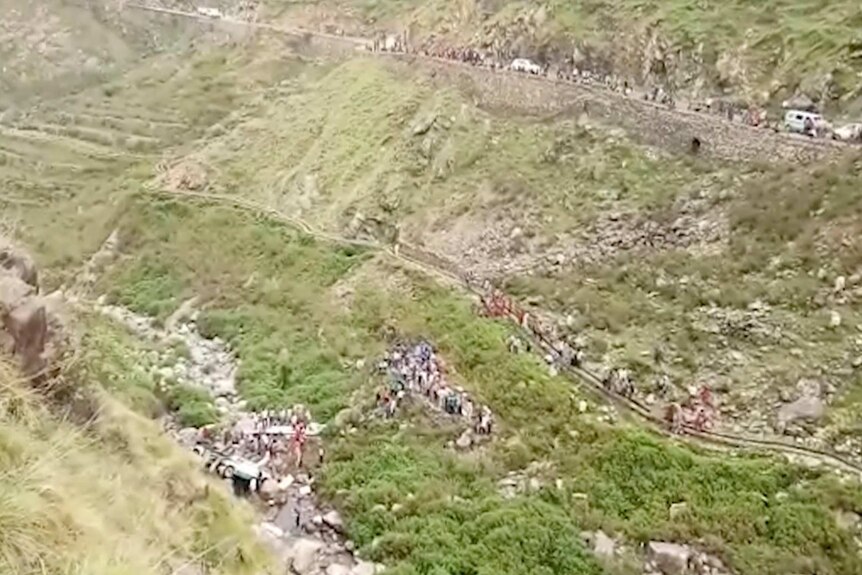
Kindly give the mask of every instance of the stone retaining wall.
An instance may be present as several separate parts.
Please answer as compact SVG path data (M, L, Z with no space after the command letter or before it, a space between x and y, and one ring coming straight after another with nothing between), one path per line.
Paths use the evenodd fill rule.
M480 105L491 108L545 115L567 114L574 117L584 114L602 123L622 127L634 140L676 153L690 153L693 138L700 140L700 155L735 162L783 162L806 163L835 157L854 148L828 140L818 140L729 122L717 116L669 109L654 103L628 97L600 88L530 76L522 73L495 71L426 58L404 55L389 55L413 68L418 64L433 71L440 80L465 86Z
M677 153L690 153L693 138L700 140L700 154L726 161L753 163L768 163L783 162L804 163L827 160L853 149L853 147L828 140L813 140L804 136L781 133L730 122L718 116L680 110L671 110L658 104L624 96L602 88L532 76L522 73L486 69L424 56L390 53L375 53L375 57L386 58L403 68L415 69L419 66L431 72L439 81L464 87L480 105L490 108L544 115L570 114L573 118L584 114L603 123L622 128L636 141ZM306 45L333 55L371 55L352 38L310 34L305 37Z
M391 53L371 53L364 49L368 42L363 39L279 28L258 23L257 29L286 39L293 49L319 56L349 57L358 55L383 58L403 69L424 69L433 74L437 81L464 87L480 105L495 109L545 115L570 114L573 118L583 114L602 123L621 127L636 141L675 153L690 153L693 138L700 141L700 155L732 162L759 163L804 163L829 160L858 147L827 140L813 140L803 136L780 133L730 122L718 116L671 109L650 102L628 97L602 88L532 76L522 73L487 69L439 59L415 55ZM209 29L232 30L241 24L206 20L202 25Z

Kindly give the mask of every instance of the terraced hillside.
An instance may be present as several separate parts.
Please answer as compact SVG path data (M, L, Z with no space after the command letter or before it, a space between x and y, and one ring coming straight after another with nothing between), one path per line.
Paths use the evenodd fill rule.
M858 184L862 160L852 153L827 166L739 166L644 146L584 113L518 115L479 106L470 90L415 66L360 54L332 58L271 34L246 34L217 44L204 35L193 51L154 53L83 88L28 101L0 118L0 197L3 230L31 247L43 268L46 289L64 285L115 228L119 257L96 278L84 300L100 296L162 322L192 297L198 298L200 330L228 342L240 359L240 393L252 409L278 409L301 402L332 426L325 465L315 479L326 498L344 513L348 537L364 555L398 573L644 573L644 545L661 539L720 561L711 572L858 574L861 502L855 480L762 454L714 452L645 431L640 423L581 390L534 354L513 352L511 325L476 316L471 299L379 250L416 245L500 285L561 335L583 344L590 370L629 369L638 398L656 408L688 397L690 387L707 384L716 392L718 429L860 454L860 284ZM438 349L458 387L492 409L497 419L492 437L463 448L463 425L415 401L389 420L377 416L374 395L387 381L374 367L394 340L429 340ZM85 375L151 415L159 411L158 381L137 378L148 350L115 325L84 322ZM221 206L232 198L255 203L338 237L373 240L378 250L318 240L259 211ZM399 23L414 5L374 3L357 11ZM212 553L208 572L243 573L258 563ZM803 397L820 405L819 417L796 417L776 427L777 416ZM475 6L466 3L462 23L475 24ZM498 5L500 22L520 12ZM325 2L302 13L328 14ZM194 538L177 544L201 552ZM613 539L610 554L594 544ZM186 23L197 35L212 27Z
M76 1L44 0L23 3L12 0L2 0L0 10L4 15L0 28L0 60L3 64L3 72L0 78L0 110L11 107L26 107L32 99L52 99L103 82L112 75L132 67L143 57L161 51L182 50L199 34L185 26L154 18L147 14L119 10L120 3L85 0Z
M260 82L286 70L272 67L264 57L249 66L248 54L225 47L187 55L182 53L151 59L135 70L117 75L99 86L4 115L0 124L0 200L3 204L4 224L38 247L45 265L55 266L58 284L63 277L60 270L77 263L104 239L119 200L128 192L136 190L157 173L159 166L171 162L170 149L208 135L207 130L220 131L243 113L244 105L252 108L268 87ZM63 234L43 235L44 228L63 229Z

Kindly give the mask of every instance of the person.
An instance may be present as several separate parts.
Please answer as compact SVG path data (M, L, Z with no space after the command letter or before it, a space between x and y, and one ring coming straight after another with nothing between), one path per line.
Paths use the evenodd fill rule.
M245 497L250 493L251 489L252 477L246 474L236 470L234 470L231 478L234 494L238 497Z
M665 415L665 420L669 425L671 432L678 434L682 433L683 429L683 415L681 406L678 403L674 402L668 405Z
M465 397L461 405L461 414L467 421L472 421L474 413L474 409L473 402L467 397Z
M804 121L804 134L808 135L812 137L814 136L814 124L811 117L806 117Z
M401 225L396 223L394 228L393 247L393 253L396 258L399 258L399 253L401 241Z
M304 422L298 422L295 426L291 444L294 455L297 469L302 466L304 446L307 438L305 424Z
M480 413L479 420L476 427L476 432L480 434L489 435L491 434L492 426L492 414L490 410L487 406L483 406Z
M457 415L460 411L460 399L458 395L455 391L450 391L446 398L445 403L445 410L447 414L453 415Z
M708 385L702 385L698 393L699 400L705 407L712 408L714 407L714 403L712 391Z

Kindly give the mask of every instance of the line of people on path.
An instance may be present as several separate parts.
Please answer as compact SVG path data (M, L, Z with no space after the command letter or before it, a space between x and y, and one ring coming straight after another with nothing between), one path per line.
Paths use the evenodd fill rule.
M512 70L552 78L557 81L592 86L598 86L627 97L637 97L645 101L653 102L675 110L678 106L677 100L668 88L661 86L653 86L648 89L636 89L626 80L614 74L601 73L580 67L571 57L559 64L535 64L510 50L500 49L481 49L443 44L432 37L417 48L403 35L378 35L366 47L370 51L421 55L427 57L453 61L493 70ZM767 111L760 106L725 102L718 99L708 98L702 101L691 102L683 106L689 111L723 118L732 123L740 123L756 128L769 129L776 132L781 131L783 126L780 117L770 118ZM855 139L844 141L862 141L862 135L857 135Z
M477 405L463 389L453 385L447 380L445 363L428 341L420 341L416 343L398 343L387 352L378 365L378 369L388 380L377 389L376 400L377 408L382 417L393 418L400 406L407 397L421 397L441 411L449 415L462 418L470 423L475 433L482 435L491 435L494 424L494 417L489 407L484 405Z
M501 291L496 289L488 282L481 283L475 278L467 278L471 285L479 285L484 292L480 298L480 313L487 317L508 319L533 335L545 351L544 358L555 375L559 369L578 368L584 364L586 357L586 344L578 338L574 339L559 337L554 326L545 325ZM710 429L718 413L711 390L707 385L688 389L688 396L682 402L672 401L665 406L664 418L670 429L676 433L683 433L686 427L702 431ZM622 366L609 369L599 378L603 387L617 396L636 401L637 388L630 370ZM531 344L529 340L513 334L507 338L507 348L514 353L530 351ZM673 389L667 375L658 378L657 391L663 396L668 396Z

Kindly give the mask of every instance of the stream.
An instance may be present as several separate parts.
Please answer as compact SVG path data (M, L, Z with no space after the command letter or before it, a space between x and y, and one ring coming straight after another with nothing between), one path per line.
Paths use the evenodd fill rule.
M259 495L252 496L261 512L259 522L252 527L261 540L290 572L302 575L373 575L383 570L383 566L362 560L356 555L353 544L346 536L343 522L338 512L323 505L314 492L314 480L308 473L298 472L263 484L270 486ZM158 345L161 351L150 351L151 372L162 387L170 381L206 390L212 397L222 419L233 422L254 419L255 413L247 410L246 402L238 396L236 383L240 360L226 342L218 338L206 338L198 330L193 301L187 302L161 327L151 318L136 313L126 308L105 303L101 297L94 306L97 311L129 329L138 338ZM185 448L193 448L199 429L181 428L169 420L164 427ZM188 353L178 354L172 350L183 345Z

